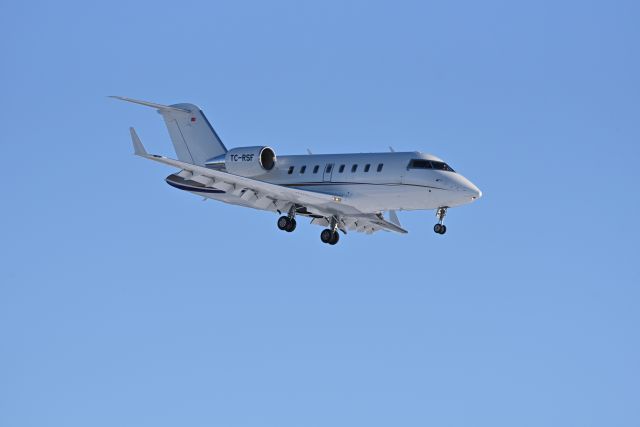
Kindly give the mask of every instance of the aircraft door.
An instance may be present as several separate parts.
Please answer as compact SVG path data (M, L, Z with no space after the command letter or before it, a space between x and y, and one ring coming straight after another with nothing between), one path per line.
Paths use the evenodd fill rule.
M331 180L333 169L334 164L333 163L329 163L325 165L325 167L323 177L323 181L326 182L332 181Z

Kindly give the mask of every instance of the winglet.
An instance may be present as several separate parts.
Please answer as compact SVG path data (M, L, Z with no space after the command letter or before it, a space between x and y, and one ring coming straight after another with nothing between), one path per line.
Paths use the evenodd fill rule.
M401 227L401 224L395 210L389 210L389 214L390 222L391 222L399 227Z
M140 156L144 156L142 157L148 156L148 154L146 150L136 132L134 128L130 126L130 132L134 149L134 154Z

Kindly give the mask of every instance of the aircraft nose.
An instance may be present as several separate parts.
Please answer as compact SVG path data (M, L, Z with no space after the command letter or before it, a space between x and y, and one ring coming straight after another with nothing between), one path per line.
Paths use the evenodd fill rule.
M465 190L471 194L471 198L474 200L478 199L482 197L482 191L476 186L470 182L469 181L469 185L465 186Z
M482 197L482 193L479 188L466 178L458 174L457 175L449 177L449 185L451 189L458 192L464 199L473 201L478 199Z

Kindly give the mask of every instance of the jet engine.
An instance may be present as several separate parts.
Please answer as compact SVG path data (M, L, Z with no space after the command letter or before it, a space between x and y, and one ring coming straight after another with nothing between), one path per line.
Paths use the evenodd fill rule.
M248 177L252 177L264 174L273 169L276 163L276 155L272 148L265 146L256 146L252 147L245 147L235 148L227 152L224 159L225 167L228 172L237 175Z

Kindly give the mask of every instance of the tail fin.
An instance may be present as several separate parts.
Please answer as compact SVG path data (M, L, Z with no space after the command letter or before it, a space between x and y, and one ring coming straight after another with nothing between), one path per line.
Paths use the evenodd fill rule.
M178 160L198 165L204 165L207 160L222 155L228 151L200 108L195 105L186 103L167 106L159 104L116 96L114 98L155 108L163 117L171 138Z

